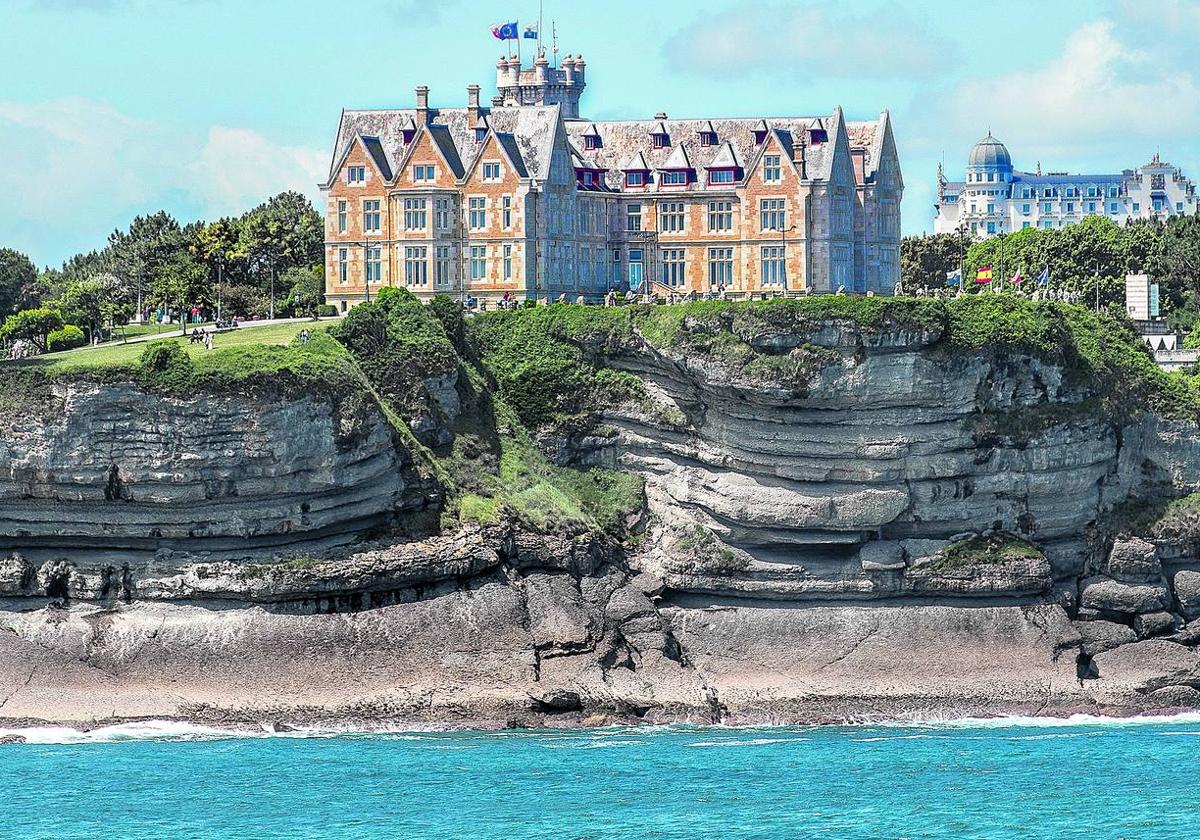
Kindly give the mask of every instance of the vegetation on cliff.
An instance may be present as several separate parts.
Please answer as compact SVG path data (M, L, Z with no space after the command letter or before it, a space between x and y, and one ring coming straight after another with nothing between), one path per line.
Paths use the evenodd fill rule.
M953 543L933 558L926 567L931 571L948 572L988 565L995 565L1015 560L1037 560L1044 559L1043 552L1031 543L1006 533L994 533L975 536Z

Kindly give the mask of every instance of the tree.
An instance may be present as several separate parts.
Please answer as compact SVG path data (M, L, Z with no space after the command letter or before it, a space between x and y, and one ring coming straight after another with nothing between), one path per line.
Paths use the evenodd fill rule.
M270 316L274 316L277 277L279 272L295 267L305 267L323 263L323 226L321 218L306 198L297 192L286 192L278 195L246 214L240 221L240 234L236 255L246 260L248 272L258 279L258 285L269 290L270 300Z
M1159 262L1158 266L1164 279L1170 284L1179 288L1188 290L1200 296L1200 215L1192 215L1172 217L1165 226L1159 241L1159 247L1157 255Z
M323 301L324 289L324 271L322 265L309 268L290 268L280 278L280 286L288 289L287 301L293 308L296 315L314 313Z
M26 295L31 291L37 280L38 272L31 260L24 254L10 248L0 248L0 316L6 316L17 311Z
M54 301L55 307L60 311L65 322L84 327L90 342L106 321L112 320L116 314L114 299L119 283L118 279L111 275L96 275L83 279L79 279L69 282L61 296Z
M11 342L17 340L29 340L40 353L45 353L48 346L48 338L51 333L62 328L64 324L61 315L55 310L41 308L24 310L7 317L0 329L0 341Z
M912 236L901 239L900 259L902 284L907 288L923 287L930 288L942 288L946 286L947 275L959 269L961 255L965 253L971 241L964 234L945 233L928 236Z
M238 252L239 230L235 222L226 217L198 228L190 247L190 251L194 259L205 267L216 290L215 298L218 311L222 308L224 285L229 282L231 270L238 267Z
M151 282L151 291L155 298L162 301L164 313L169 313L173 310L179 313L180 323L185 323L186 313L193 305L212 303L208 296L210 289L206 267L194 259L188 251L180 250L175 253L165 262L158 267Z
M109 251L113 273L123 279L126 290L135 303L135 310L140 318L145 312L145 293L163 265L176 253L184 247L182 232L177 221L163 210L151 215L135 217L127 232L115 231L109 237Z

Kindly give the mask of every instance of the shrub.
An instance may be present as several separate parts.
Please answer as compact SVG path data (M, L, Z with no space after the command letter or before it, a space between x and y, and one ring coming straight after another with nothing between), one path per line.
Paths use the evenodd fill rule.
M83 346L87 340L83 330L72 324L68 324L60 329L50 333L47 339L47 352L53 352L63 351Z
M336 317L338 313L338 310L336 306L331 304L322 304L317 307L317 313L319 317Z
M54 310L40 308L21 311L8 317L0 328L0 341L28 340L42 353L46 352L49 335L64 326L61 314Z

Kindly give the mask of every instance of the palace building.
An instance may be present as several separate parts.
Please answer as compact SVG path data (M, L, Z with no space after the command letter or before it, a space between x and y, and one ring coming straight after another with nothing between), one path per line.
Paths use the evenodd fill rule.
M1164 219L1172 215L1197 212L1196 186L1177 168L1155 156L1148 164L1116 174L1070 174L1063 172L1042 172L1040 162L1033 173L1014 170L1007 147L990 134L973 147L968 160L965 181L947 181L939 164L935 229L936 233L953 233L960 230L981 239L1026 228L1061 228L1092 215L1105 216L1121 222L1131 219Z
M873 121L846 121L840 109L817 117L672 119L661 113L649 120L593 121L579 116L587 69L583 57L566 56L556 68L542 54L526 68L515 58L501 58L497 65L497 95L484 107L478 85L468 86L466 108L431 108L428 87L417 87L415 108L342 112L327 182L321 185L326 204L326 300L343 311L385 286L404 286L423 298L439 293L486 298L602 297L608 290L725 291L732 298L767 292L892 292L899 278L900 205L903 184L888 113Z

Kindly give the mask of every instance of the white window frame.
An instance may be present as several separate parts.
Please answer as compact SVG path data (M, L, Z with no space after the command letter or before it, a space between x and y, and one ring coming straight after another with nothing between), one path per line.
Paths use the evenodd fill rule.
M487 247L480 245L472 245L469 250L470 278L472 282L477 281L482 281L487 279Z
M338 199L336 203L337 221L337 229L340 234L345 234L348 230L348 202L344 199Z
M363 165L353 165L346 168L346 183L350 185L365 185L366 181L366 167Z
M383 230L381 221L382 215L381 209L382 203L380 199L363 199L363 233L379 233Z
M723 285L726 289L733 287L734 265L733 246L721 246L707 248L709 288L718 289Z
M403 223L405 231L424 231L428 228L427 201L424 197L410 197L403 198Z
M733 233L733 202L730 198L708 201L707 210L708 233Z
M658 226L660 232L669 233L682 233L686 230L687 205L683 200L677 201L664 201L659 203L658 207L659 211Z
M778 154L768 154L764 155L763 178L764 183L782 183L782 155Z
M502 180L503 174L501 163L499 160L485 160L482 164L482 180L485 182L498 182Z
M467 214L468 228L475 231L487 229L487 196L468 196L467 205ZM478 220L479 224L475 224Z
M786 253L786 245L763 245L760 249L760 284L764 286L786 286L787 278Z
M786 199L778 196L761 197L759 203L760 219L760 232L773 231L777 232L786 230L787 224L787 214Z
M404 278L406 286L412 288L425 288L428 284L427 266L428 262L428 251L426 246L404 246Z
M686 249L681 247L660 248L661 281L663 285L673 288L679 288L686 285Z

